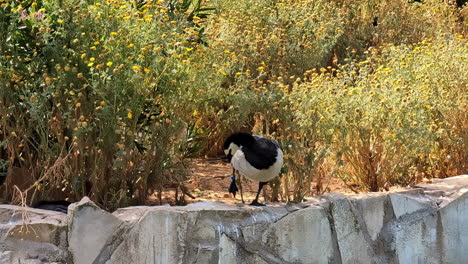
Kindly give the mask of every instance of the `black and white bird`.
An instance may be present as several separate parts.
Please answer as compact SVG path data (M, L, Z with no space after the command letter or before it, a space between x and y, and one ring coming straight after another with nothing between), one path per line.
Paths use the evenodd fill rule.
M232 181L228 191L234 194L234 197L238 189L235 180L235 171L249 179L260 182L256 197L250 205L261 206L265 205L258 202L259 195L264 185L279 175L283 164L283 153L280 145L276 140L270 139L256 135L252 135L248 133L239 132L232 135L227 138L224 144L224 151L233 167L233 176L231 177Z

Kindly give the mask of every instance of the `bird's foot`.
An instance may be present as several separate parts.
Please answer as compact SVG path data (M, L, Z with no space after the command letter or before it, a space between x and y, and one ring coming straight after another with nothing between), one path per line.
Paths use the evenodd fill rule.
M228 190L230 194L231 192L234 196L234 198L239 189L238 188L234 179L233 179L230 185Z
M260 203L256 200L253 200L251 204L249 205L256 206L267 206L264 204Z

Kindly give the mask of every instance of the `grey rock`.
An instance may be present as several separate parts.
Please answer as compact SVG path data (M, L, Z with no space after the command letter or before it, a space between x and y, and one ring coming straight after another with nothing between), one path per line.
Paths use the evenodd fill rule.
M468 175L441 180L431 184L417 185L415 189L391 193L376 193L356 195L329 194L312 198L306 203L294 205L274 204L262 208L243 205L230 205L214 202L197 203L184 207L157 206L153 207L139 206L119 209L112 214L102 210L87 198L70 206L68 216L55 212L0 204L0 264L21 263L51 263L127 264L186 263L221 264L344 263L468 263ZM28 233L24 228L23 215L28 214Z
M435 206L430 199L419 193L411 192L409 193L399 193L389 194L392 204L394 211L396 217L399 218L407 214L411 214L419 210L425 210L430 209Z
M123 221L109 213L101 209L86 197L84 197L80 202L70 205L68 215L69 222L68 231L68 236L69 250L73 257L73 263L78 264L91 264L97 258L107 242L111 238Z
M374 253L369 240L366 240L365 234L363 229L364 224L360 218L357 211L352 204L347 198L331 198L331 211L334 221L341 260L344 263L374 263Z

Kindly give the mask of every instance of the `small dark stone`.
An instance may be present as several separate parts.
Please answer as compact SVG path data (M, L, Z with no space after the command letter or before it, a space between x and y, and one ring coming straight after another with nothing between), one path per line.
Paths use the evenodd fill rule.
M71 203L67 201L61 200L59 201L40 201L34 205L33 204L33 208L55 211L67 214L68 210L68 207Z

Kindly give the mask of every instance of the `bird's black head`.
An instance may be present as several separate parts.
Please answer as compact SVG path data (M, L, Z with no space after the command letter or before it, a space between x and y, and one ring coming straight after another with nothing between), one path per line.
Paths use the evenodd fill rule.
M251 134L243 132L241 132L233 134L226 139L224 143L224 151L229 160L230 162L230 160L236 151L242 146L247 146L251 145L255 143L255 139L254 138Z

